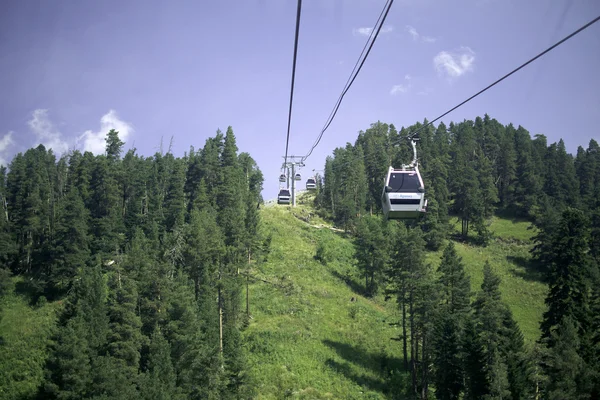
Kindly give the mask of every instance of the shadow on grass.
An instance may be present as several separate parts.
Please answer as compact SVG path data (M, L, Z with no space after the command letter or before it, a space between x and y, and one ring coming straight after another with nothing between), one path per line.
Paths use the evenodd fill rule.
M505 209L500 209L502 210L498 210L494 213L496 217L497 217L505 219L510 220L514 223L523 222L531 222L530 218L528 216L521 213L515 210Z
M507 261L516 266L520 267L520 269L515 268L511 268L511 273L515 276L521 277L523 279L529 281L534 281L544 283L546 282L545 277L545 273L531 260L521 256L506 256Z
M359 295L366 295L365 291L365 287L350 276L342 274L337 271L332 269L331 272L333 276L339 279L343 282L355 293Z
M387 394L391 391L384 379L377 379L363 375L359 375L353 372L351 366L346 362L340 363L332 359L328 359L325 363L326 365L345 377L353 381L360 386L370 390L374 390L383 393Z
M401 359L396 357L390 357L384 354L370 353L354 346L348 344L330 340L323 340L323 343L334 350L345 362L340 363L332 359L326 361L327 365L362 386L366 388L388 394L397 389L392 382L389 376L404 372L403 363ZM379 379L357 374L351 368L350 363L352 363L372 371L380 377Z
M485 247L479 243L477 238L474 236L469 235L466 237L461 234L462 233L456 232L454 232L449 235L450 239L456 242L466 244L472 247Z

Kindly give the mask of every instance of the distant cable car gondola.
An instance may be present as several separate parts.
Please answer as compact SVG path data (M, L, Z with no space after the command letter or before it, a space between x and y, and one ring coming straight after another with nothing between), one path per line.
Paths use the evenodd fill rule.
M296 181L300 181L301 179L301 175L298 173L296 173L295 178Z
M279 178L279 181L282 182L286 182L286 178L285 174L281 174Z
M426 211L427 203L423 181L418 168L415 139L411 139L414 154L413 161L408 165L404 165L399 169L395 169L390 166L385 180L382 196L382 208L386 219L416 219L423 215Z
M306 189L309 190L315 190L316 188L316 182L314 178L308 178L306 184Z
M281 189L279 192L277 202L279 204L290 204L290 199L291 197L290 190L286 189Z

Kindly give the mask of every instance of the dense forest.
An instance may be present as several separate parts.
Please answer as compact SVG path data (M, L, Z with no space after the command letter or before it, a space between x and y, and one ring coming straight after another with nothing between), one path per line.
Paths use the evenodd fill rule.
M240 335L244 322L240 310L243 282L240 271L263 248L257 233L263 177L254 160L246 153L238 154L234 132L229 128L224 136L220 131L199 150L192 149L182 158L176 158L169 152L145 159L131 149L121 158L123 143L114 129L107 134L105 155L96 155L75 151L58 159L42 145L15 156L7 174L2 170L0 185L3 208L0 236L3 293L12 290L9 274L25 276L16 289L29 292L34 303L59 300L63 302L47 365L44 383L39 389L40 398L113 399L239 398L248 394Z
M551 399L600 398L600 220L600 148L593 138L585 150L580 146L575 157L567 153L563 140L548 145L545 135L532 135L523 127L505 126L486 115L473 121L427 126L427 121L398 131L392 124L376 123L358 135L355 144L336 149L326 161L323 182L315 201L322 214L356 235L356 258L364 276L366 293L373 295L380 289L397 302L402 314L403 361L411 374L410 394L426 399L430 383L435 386L437 399L500 399L547 398ZM450 233L449 216L457 216L462 226L454 239L468 241L477 246L486 246L492 238L488 220L496 213L528 219L538 230L532 251L534 264L545 276L549 288L538 347L526 353L522 335L499 291L499 279L487 263L482 266L484 275L481 291L471 300L470 281L452 243L445 244ZM381 220L381 196L388 165L399 167L411 159L412 151L408 137L417 130L419 160L428 199L427 215L420 221L400 224ZM426 248L436 250L445 246L439 270L435 271L423 261Z
M328 158L313 201L318 214L343 229L352 237L355 263L364 280L363 295L393 300L401 316L400 355L407 378L392 389L397 398L478 399L594 399L600 396L600 151L593 139L586 149L579 147L575 157L567 153L563 140L549 145L544 135L531 136L524 127L505 126L488 117L422 129L427 122L400 129L378 122ZM260 394L251 378L243 332L250 322L247 289L253 265L269 259L272 238L261 219L263 175L251 155L238 151L232 127L207 139L204 147L177 158L169 151L144 158L133 149L125 152L117 131L107 132L105 155L74 151L59 158L42 145L15 156L7 169L0 170L0 297L18 293L28 298L32 308L54 303L56 318L45 353L16 367L0 360L0 393L7 398L102 399L252 398ZM473 288L454 244L458 241L485 248L494 237L488 222L496 214L529 220L535 231L532 266L542 274L549 289L539 337L534 346L526 346L521 331L499 291L500 279L488 263L482 265L484 279L481 288ZM407 135L419 128L418 154L429 206L425 218L415 222L385 221L381 216L380 198L388 166L406 163L413 155ZM19 386L36 363L44 365L42 382L24 397ZM440 266L435 270L425 259L426 251L443 251ZM335 257L319 242L314 258L318 260ZM460 229L454 234L450 217L460 218ZM0 337L0 356L6 342Z

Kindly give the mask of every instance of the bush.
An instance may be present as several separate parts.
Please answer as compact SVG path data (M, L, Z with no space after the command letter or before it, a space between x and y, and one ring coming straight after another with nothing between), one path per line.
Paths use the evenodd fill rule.
M321 262L321 264L326 265L334 260L334 254L330 240L320 240L317 245L316 253L314 257L317 261Z

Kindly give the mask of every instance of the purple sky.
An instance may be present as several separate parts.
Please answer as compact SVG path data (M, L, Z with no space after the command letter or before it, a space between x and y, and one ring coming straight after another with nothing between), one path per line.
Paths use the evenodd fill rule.
M121 131L128 148L134 144L140 154L153 155L163 136L165 151L174 135L173 153L179 157L193 145L196 149L218 130L233 126L240 150L249 152L265 175L265 198L275 198L285 142L297 0L182 1L132 0L125 1L7 0L0 3L0 163L6 164L14 155L42 142L60 153L69 148L102 152L104 134L113 126ZM401 126L436 117L600 14L600 3L596 0L463 0L459 1L395 0L385 26L359 76L347 94L336 117L302 171L304 180L313 169L323 169L324 159L336 147L355 140L358 131L379 120ZM596 24L443 119L447 123L489 114L504 124L522 125L533 134L544 133L551 143L563 137L570 152L600 135L596 118L600 108L600 23ZM353 67L385 0L304 0L301 23L289 154L305 155L321 130Z

